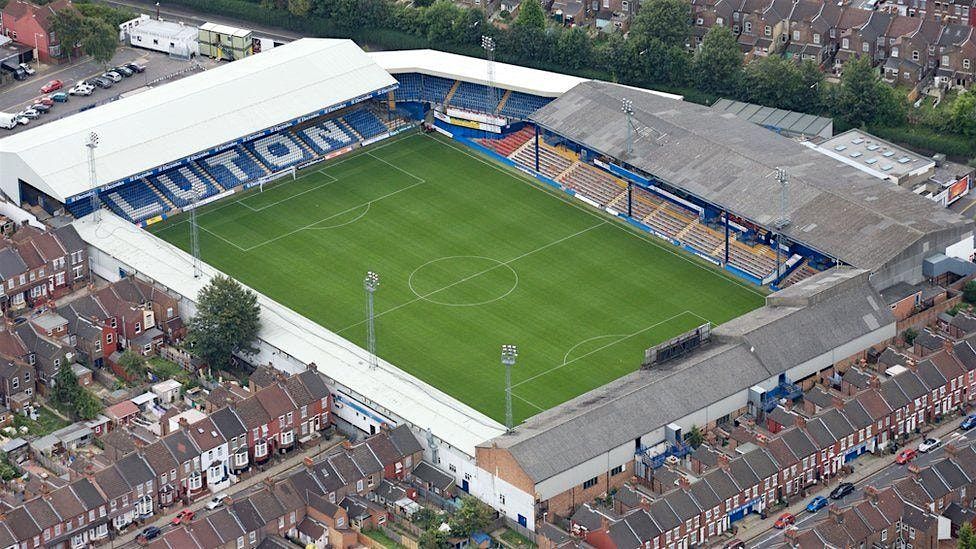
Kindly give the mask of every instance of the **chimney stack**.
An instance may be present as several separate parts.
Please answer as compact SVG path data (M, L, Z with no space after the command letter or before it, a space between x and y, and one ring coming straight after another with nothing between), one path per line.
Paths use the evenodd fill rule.
M317 365L313 362L311 362L307 364L307 370L310 371L317 371Z
M916 482L920 482L920 473L921 469L918 465L914 463L910 463L907 468L907 469L910 474L911 478L913 478Z
M717 462L718 466L724 470L728 471L730 464L730 458L726 453L721 453L718 455Z
M314 466L314 462L311 457L307 456L303 459L304 466L308 469L312 469Z
M877 504L879 497L879 490L875 487L870 485L865 487L864 491L868 498L871 502Z
M794 421L795 426L800 429L805 428L806 424L806 418L801 415L797 413L795 416Z
M830 518L833 519L836 524L843 524L843 515L844 511L834 503L828 509Z
M686 490L690 489L691 484L688 478L684 475L680 475L678 479L678 483L679 487Z
M944 452L946 456L950 458L955 458L958 454L959 449L954 442L948 442L944 447Z
M642 496L641 497L638 506L642 509L649 512L650 507L650 503L651 503L649 498Z
M836 395L832 395L832 406L837 409L842 409L844 405L844 400L840 397Z

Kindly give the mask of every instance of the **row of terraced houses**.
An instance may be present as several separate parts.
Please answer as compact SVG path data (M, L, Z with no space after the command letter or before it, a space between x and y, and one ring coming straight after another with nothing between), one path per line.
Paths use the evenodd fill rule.
M650 468L641 476L650 486L669 486L658 500L647 499L618 517L585 504L569 519L573 533L597 548L687 548L712 541L749 513L759 513L778 500L793 502L805 494L807 488L828 483L861 454L884 448L976 398L976 334L966 339L954 341L942 337L943 348L909 356L889 350L882 354L877 367L888 371L893 365L899 373L884 379L865 370L851 368L846 375L848 391L856 395L848 401L836 394L831 396L817 387L801 405L787 409L780 406L765 415L764 429L741 430L734 435L739 444L751 443L757 447L737 457L704 446L689 457L697 478L680 473L675 481L654 484L656 471Z
M782 55L790 59L815 61L824 69L839 75L843 63L853 56L868 56L881 68L885 81L913 85L930 78L939 86L967 88L972 85L976 71L976 2L969 0L949 2L922 0L857 4L804 0L692 0L695 40L698 45L712 26L725 26L731 28L748 60L757 56Z
M330 392L313 364L307 371L279 379L191 424L181 423L181 428L141 448L135 439L132 450L100 470L93 464L72 469L70 484L34 498L6 512L6 520L0 520L0 547L81 547L107 539L136 521L151 517L161 509L182 502L186 503L227 488L251 467L267 463L274 455L290 451L318 438L330 422ZM127 428L122 416L109 427L116 437ZM245 533L253 546L256 534L249 528Z

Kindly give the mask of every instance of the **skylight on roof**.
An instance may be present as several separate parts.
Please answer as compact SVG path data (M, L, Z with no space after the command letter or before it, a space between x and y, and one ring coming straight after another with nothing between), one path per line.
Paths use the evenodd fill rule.
M866 164L871 165L877 163L878 159L876 158L870 158L865 161Z
M893 167L893 165L887 164L889 165L885 165L881 166L881 170L884 171L890 171Z
M864 139L859 137L857 137L851 141L851 143L856 145L860 144L864 142Z
M886 151L881 155L887 158L894 156L894 152L892 151Z
M847 148L846 145L839 145L835 146L835 148L836 151L842 151L846 149Z
M910 162L911 160L910 158L906 156L907 157L902 157L897 161L901 164L905 164Z
M850 157L853 158L857 158L863 155L862 154L862 153L858 151L853 151L855 152L850 153Z
M875 144L871 144L866 147L868 151L875 151L879 149L880 147L879 145Z

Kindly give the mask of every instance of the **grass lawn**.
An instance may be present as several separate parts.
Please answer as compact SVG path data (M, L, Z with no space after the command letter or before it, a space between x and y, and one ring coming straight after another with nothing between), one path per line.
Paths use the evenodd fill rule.
M536 547L537 545L513 530L506 528L500 536L500 538L510 546L520 549L531 549Z
M385 547L391 549L402 549L404 546L396 542L390 538L381 530L363 530L363 534L383 545Z
M18 429L22 426L26 426L29 430L29 434L35 436L43 436L62 428L68 426L70 422L63 420L44 406L37 407L38 419L35 421L19 413L13 415L13 426Z
M705 322L721 323L762 305L764 292L658 240L584 206L565 195L538 186L519 173L479 157L459 144L415 133L309 169L297 178L203 207L198 216L203 260L361 346L366 340L364 276L369 269L381 275L375 302L378 355L499 421L504 419L504 371L499 362L499 346L510 342L520 346L513 374L514 415L517 422L639 368L644 349ZM188 250L189 225L181 215L151 226L152 233Z

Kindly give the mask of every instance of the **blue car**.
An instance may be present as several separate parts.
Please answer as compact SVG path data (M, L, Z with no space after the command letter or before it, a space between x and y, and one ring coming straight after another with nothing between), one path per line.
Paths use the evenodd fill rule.
M967 417L962 423L960 427L963 430L968 430L973 429L976 425L976 413Z
M825 507L829 505L829 500L822 496L816 496L808 505L806 509L809 512L814 513Z

